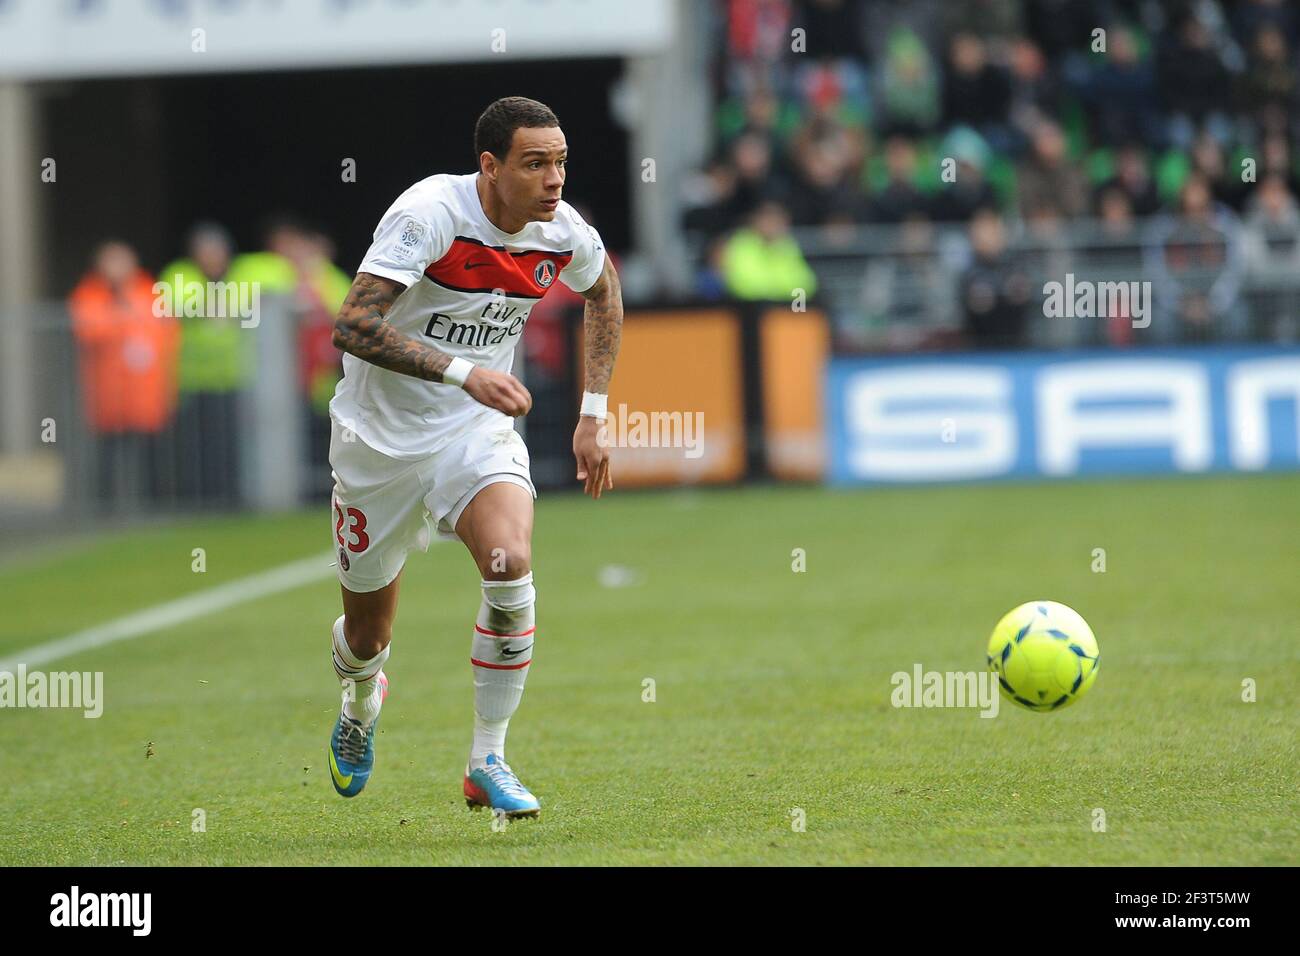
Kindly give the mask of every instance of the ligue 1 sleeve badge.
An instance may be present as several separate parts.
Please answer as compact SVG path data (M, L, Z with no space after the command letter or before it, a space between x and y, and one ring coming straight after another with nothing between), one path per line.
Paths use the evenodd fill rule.
M423 237L425 233L425 228L423 224L413 218L408 217L403 224L403 229L400 238L401 244L408 247L414 247Z
M554 281L556 274L556 263L552 260L548 259L544 259L537 264L534 271L534 276L536 284L543 288L548 288Z

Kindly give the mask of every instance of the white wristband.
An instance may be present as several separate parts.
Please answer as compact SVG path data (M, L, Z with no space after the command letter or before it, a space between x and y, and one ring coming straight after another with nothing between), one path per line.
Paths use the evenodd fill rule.
M607 411L608 395L606 394L588 392L584 391L581 408L580 415L592 417L602 421L607 420Z
M471 362L461 357L454 357L442 373L442 383L463 387L470 373L476 366Z

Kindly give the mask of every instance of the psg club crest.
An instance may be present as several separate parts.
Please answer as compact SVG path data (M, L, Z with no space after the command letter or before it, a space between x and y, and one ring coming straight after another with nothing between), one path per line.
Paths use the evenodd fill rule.
M535 282L542 288L548 288L554 281L556 274L556 263L548 258L538 263L534 271Z
M348 571L350 568L350 562L344 549L340 546L339 551L339 562L340 566L344 571Z

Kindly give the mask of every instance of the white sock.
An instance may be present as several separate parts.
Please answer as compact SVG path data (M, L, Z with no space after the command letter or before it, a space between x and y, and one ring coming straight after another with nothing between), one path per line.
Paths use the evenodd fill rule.
M477 616L471 652L475 687L475 728L470 757L470 769L484 766L488 753L494 753L504 761L505 738L509 720L519 705L532 656L532 648L535 635L534 592L532 572L523 577L509 581L482 581L483 599Z
M485 766L487 754L493 753L504 760L505 740L509 719L486 720L476 712L470 762L471 768Z
M363 724L368 726L378 717L382 703L382 692L376 681L366 682L372 684L374 689L363 697L359 696L355 701L345 695L343 703L343 713L350 718L359 721Z
M378 717L382 702L382 689L377 677L390 652L390 647L386 647L374 657L364 661L357 658L347 643L344 632L344 617L340 616L335 622L332 631L333 663L343 686L343 714L368 726Z

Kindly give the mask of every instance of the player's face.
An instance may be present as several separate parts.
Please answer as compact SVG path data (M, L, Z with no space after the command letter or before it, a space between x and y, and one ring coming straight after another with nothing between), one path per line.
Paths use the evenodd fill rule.
M515 131L511 147L497 184L499 194L508 210L526 221L552 221L565 181L565 168L567 160L567 142L559 127L542 128L520 128Z

